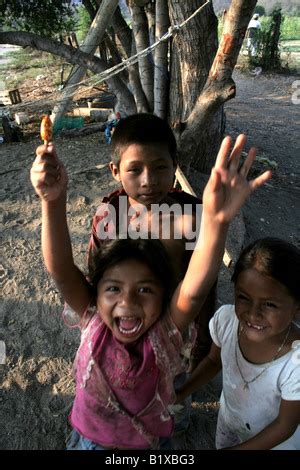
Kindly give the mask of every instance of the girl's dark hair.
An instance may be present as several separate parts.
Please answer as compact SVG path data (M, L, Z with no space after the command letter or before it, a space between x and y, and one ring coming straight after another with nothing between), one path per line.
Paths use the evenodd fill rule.
M171 128L167 122L155 115L146 113L141 113L132 115L120 120L115 128L111 141L112 157L112 161L118 168L119 166L122 154L130 144L138 144L145 145L156 144L165 145L168 149L174 165L177 163L177 146L175 137Z
M273 278L286 287L290 294L295 300L300 302L300 291L299 287L300 273L300 250L295 246L281 239L268 237L255 241L243 250L236 264L232 277L232 281L236 283L237 279L241 272L248 269L254 268L261 273L265 275Z
M161 284L164 288L163 308L165 308L169 302L175 287L174 275L168 255L164 246L160 240L150 239L118 239L108 242L101 246L101 250L94 260L95 270L90 273L90 277L92 286L96 292L97 285L106 270L126 260L135 260L146 264L157 278L161 281Z

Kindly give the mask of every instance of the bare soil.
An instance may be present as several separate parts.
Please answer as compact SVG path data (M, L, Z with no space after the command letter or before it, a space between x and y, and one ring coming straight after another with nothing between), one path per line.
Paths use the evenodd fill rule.
M66 328L61 319L62 301L44 268L40 250L40 233L41 229L40 204L30 185L29 172L39 140L36 135L30 137L26 142L0 145L1 177L0 191L2 232L1 262L0 273L3 294L0 313L0 340L5 341L7 354L5 364L0 365L0 449L64 449L66 437L70 431L67 418L73 400L74 388L71 372L71 366L79 339L77 332ZM253 76L236 73L237 91L236 99L226 104L227 122L227 132L234 137L244 131L249 137L249 145L257 145L259 156L275 162L277 166L271 181L256 193L246 205L237 225L233 227L229 243L235 259L241 245L259 237L269 235L278 236L300 245L299 231L300 211L299 199L300 187L299 139L296 132L299 127L299 117L300 105L293 105L290 98L293 92L292 83L297 77L285 76ZM103 143L101 135L94 134L79 138L56 138L56 144L59 155L67 167L70 179L68 202L68 211L75 257L80 266L84 268L91 218L102 196L114 188L107 166L110 147ZM214 449L214 436L220 386L220 380L216 380L193 396L191 419L189 429L174 440L174 448L200 449ZM232 302L232 293L229 286L230 270L223 270L220 279L219 303ZM266 167L264 162L256 165L256 172ZM235 229L243 221L244 229Z

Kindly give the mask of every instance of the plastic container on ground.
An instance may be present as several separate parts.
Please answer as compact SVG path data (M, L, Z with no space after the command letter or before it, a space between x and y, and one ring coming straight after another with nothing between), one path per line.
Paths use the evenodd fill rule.
M58 118L53 127L53 133L55 134L64 129L71 129L82 128L84 125L84 118L82 117L62 116L64 117Z
M23 124L25 124L29 122L29 117L27 113L23 112L19 112L14 114L14 118L16 122L18 125Z

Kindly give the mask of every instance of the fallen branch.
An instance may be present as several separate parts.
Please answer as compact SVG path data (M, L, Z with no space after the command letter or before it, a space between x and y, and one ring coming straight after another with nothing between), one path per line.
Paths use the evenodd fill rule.
M100 132L102 127L103 127L103 123L96 123L98 124L94 124L78 129L79 128L73 129L64 129L59 132L58 135L63 137L67 136L68 137L75 137L92 134L93 133Z

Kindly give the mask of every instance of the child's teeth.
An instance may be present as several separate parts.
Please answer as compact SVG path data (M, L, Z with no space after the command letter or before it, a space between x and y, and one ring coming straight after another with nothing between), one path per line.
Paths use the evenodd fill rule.
M140 328L142 324L141 320L134 317L123 317L119 318L119 329L122 334L132 334L137 332Z
M259 325L255 325L248 322L247 321L247 325L250 327L260 330L264 329L264 327Z

